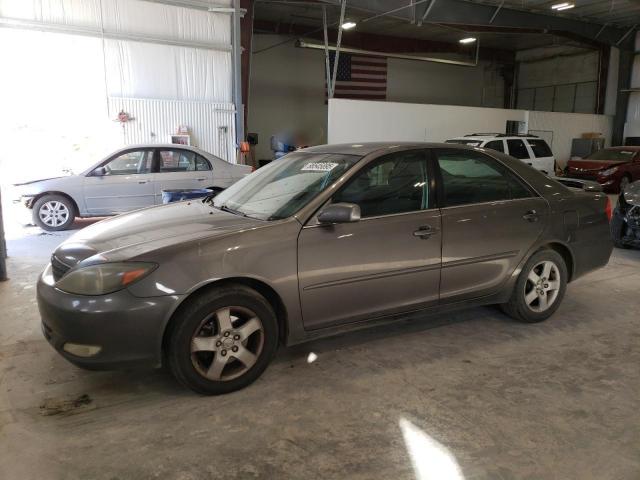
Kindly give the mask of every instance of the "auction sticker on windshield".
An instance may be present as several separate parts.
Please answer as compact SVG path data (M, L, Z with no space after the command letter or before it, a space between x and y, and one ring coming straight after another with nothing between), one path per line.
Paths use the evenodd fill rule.
M339 165L338 163L322 162L313 162L305 165L300 171L307 171L326 172L330 171Z

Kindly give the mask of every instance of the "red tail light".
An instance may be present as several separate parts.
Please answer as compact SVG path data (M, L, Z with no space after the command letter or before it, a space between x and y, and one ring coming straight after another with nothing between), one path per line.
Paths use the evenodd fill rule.
M611 201L609 197L606 197L606 203L605 210L608 220L611 221L613 212L612 205Z

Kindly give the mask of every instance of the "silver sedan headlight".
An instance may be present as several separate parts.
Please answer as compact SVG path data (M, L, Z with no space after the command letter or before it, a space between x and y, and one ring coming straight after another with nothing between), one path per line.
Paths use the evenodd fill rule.
M106 263L93 265L79 268L70 272L60 279L55 285L58 289L68 293L84 295L102 295L114 292L122 289L140 280L145 277L157 268L157 264L153 263L139 262L120 262L118 263Z

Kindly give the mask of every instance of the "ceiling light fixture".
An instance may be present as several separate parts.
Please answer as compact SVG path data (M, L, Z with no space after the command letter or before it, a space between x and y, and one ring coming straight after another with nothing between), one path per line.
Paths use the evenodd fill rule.
M356 22L348 20L341 25L341 26L343 30L349 30L355 27L356 26Z
M564 2L562 3L556 4L551 6L551 9L558 11L562 11L576 7L574 3Z
M476 38L472 37L468 37L459 40L459 43L464 44L468 44L476 42Z

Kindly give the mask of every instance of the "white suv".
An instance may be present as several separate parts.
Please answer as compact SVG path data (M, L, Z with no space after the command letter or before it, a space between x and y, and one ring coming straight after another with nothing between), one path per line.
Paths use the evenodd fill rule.
M461 137L457 137L446 141L446 143L464 144L477 147L487 148L502 152L521 160L548 175L555 175L555 159L551 150L544 139L538 137L533 135L512 135L493 133L475 133Z

